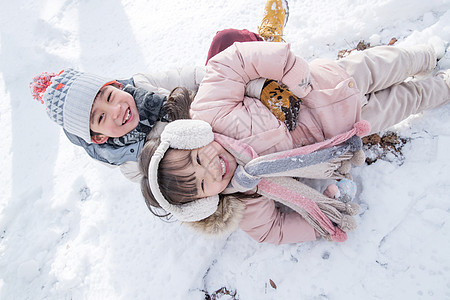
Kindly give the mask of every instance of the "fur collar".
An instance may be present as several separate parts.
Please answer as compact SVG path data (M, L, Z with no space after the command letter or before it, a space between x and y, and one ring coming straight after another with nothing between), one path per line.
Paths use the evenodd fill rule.
M235 231L238 227L243 215L245 209L245 205L242 200L239 199L234 196L227 195L220 201L217 210L210 216L202 220L194 222L184 222L182 223L198 232L210 236L225 236L230 234Z

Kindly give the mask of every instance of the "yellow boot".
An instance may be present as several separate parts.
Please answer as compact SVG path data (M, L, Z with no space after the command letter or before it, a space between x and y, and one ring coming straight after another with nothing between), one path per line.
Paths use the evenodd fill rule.
M261 25L258 29L259 34L265 41L274 42L280 42L284 41L282 37L283 35L283 30L287 22L289 11L287 0L268 0L265 6L263 19Z

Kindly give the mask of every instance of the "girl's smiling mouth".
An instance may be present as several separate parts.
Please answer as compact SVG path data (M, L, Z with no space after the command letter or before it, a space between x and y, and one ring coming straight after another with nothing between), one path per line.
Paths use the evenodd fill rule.
M221 165L222 175L222 179L227 174L228 168L228 164L226 160L221 156L219 156L219 160Z

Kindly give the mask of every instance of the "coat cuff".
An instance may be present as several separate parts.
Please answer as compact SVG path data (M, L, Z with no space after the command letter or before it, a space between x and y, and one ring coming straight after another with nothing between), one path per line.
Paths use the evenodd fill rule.
M288 86L289 90L295 94L296 96L301 98L307 95L311 90L311 80L309 68L308 63L303 59L299 57L295 57L295 62L293 66L285 75L282 79L282 82Z
M266 79L264 78L260 78L258 79L252 80L249 82L248 83L246 87L245 94L247 96L253 98L261 99L261 95L262 89Z

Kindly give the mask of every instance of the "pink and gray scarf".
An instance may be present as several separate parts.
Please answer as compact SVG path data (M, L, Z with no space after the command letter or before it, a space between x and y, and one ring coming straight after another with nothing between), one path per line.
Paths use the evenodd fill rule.
M359 206L354 203L346 203L326 196L298 181L293 177L303 177L316 167L323 172L323 176L318 176L314 178L344 178L343 174L339 176L336 171L343 160L351 160L351 153L361 151L362 143L359 137L364 135L368 132L370 125L365 121L360 121L354 125L354 129L322 142L290 150L262 156L258 155L251 146L223 135L215 134L215 140L235 157L239 165L229 186L223 193L243 192L257 189L258 193L283 204L298 212L320 235L330 240L342 242L348 238L345 232L356 228L356 223L352 216L358 212ZM329 168L333 170L324 170ZM323 168L324 164L327 168Z

